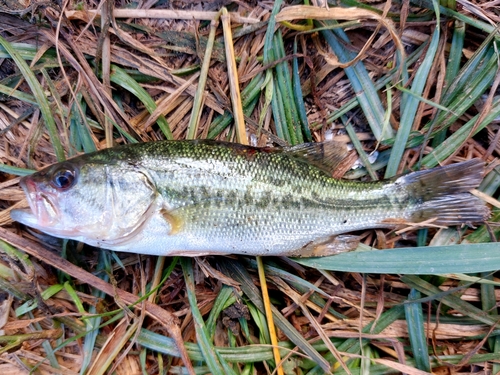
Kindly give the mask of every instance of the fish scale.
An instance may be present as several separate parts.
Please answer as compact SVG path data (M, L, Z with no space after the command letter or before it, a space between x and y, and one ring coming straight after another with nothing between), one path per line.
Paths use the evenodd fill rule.
M475 160L377 182L357 182L332 179L328 171L336 167L346 153L345 147L334 142L311 144L282 148L259 148L217 141L160 141L122 146L80 156L49 167L31 176L25 177L21 182L30 203L30 210L13 210L12 215L14 219L53 235L82 241L94 246L121 251L161 255L247 254L258 255L327 255L353 248L352 237L333 237L352 231L370 228L394 227L395 223L430 220L439 225L454 225L484 221L490 212L479 199L467 193L481 182L484 165L483 161Z

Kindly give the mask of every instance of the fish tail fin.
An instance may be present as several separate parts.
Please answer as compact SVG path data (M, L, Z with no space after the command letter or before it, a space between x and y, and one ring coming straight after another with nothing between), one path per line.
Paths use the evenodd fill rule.
M437 225L448 226L483 222L489 218L490 210L480 198L468 193L479 185L483 178L485 163L479 159L471 159L471 160L455 164L412 173L397 179L394 184L403 184L411 196L416 199L417 205L411 216L412 222L421 222L426 220L435 219L433 224Z

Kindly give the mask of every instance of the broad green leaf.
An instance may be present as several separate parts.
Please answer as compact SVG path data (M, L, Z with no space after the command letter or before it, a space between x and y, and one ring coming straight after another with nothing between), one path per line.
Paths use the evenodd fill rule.
M349 272L388 274L435 274L484 272L500 270L500 243L485 243L483 244L466 244L447 246L420 247L365 251L355 251L322 258L308 258L294 259L300 264L320 269Z

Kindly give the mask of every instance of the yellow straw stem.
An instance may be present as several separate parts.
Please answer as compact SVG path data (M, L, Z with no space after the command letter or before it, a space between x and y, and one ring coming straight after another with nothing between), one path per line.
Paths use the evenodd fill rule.
M262 257L258 256L256 258L257 262L259 279L260 281L264 305L265 312L272 346L274 358L275 359L277 375L284 375L283 369L281 365L281 356L279 350L277 337L271 307L264 270L264 266L262 261Z
M211 21L209 36L203 62L200 73L200 76L196 93L194 97L193 107L190 120L188 127L188 131L186 139L195 139L198 131L199 121L201 114L201 109L204 99L204 95L206 83L208 75L213 47L215 40L216 31L218 23L218 18Z
M228 74L233 113L233 117L235 122L237 141L242 144L248 145L248 141L246 131L240 92L239 87L239 82L235 57L230 20L230 17L226 8L222 8L221 20L223 28L225 49L226 53L226 59Z

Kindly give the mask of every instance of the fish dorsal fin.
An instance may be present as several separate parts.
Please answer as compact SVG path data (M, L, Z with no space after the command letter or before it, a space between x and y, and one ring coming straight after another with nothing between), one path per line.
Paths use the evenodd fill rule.
M325 142L313 143L306 143L294 146L284 147L282 151L295 158L311 164L325 172L331 174L342 162L347 156L349 152L345 143L334 141L323 141Z

